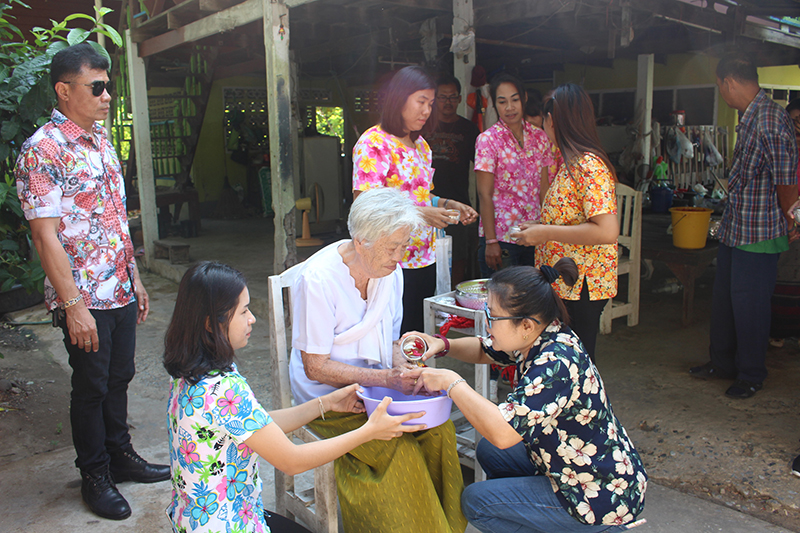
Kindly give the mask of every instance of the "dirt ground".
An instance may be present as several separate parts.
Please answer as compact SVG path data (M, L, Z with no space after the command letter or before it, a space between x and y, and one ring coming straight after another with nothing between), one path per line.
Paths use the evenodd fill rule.
M598 365L615 410L641 454L653 481L742 511L788 529L800 532L800 479L790 475L788 464L800 451L800 351L796 340L788 340L782 349L770 349L768 359L770 374L763 390L750 400L731 400L723 394L729 382L696 380L687 375L688 367L707 361L708 321L712 268L700 279L696 294L696 323L689 328L680 328L681 294L653 293L671 277L665 266L657 266L653 279L643 281L640 325L629 329L622 318L614 322L613 333L598 339ZM12 390L0 393L0 466L53 450L71 448L68 412L69 376L59 332L47 325L0 329L0 379L12 382ZM166 403L168 380L161 364L161 341L172 310L177 284L146 273L144 279L152 300L151 316L137 333L137 374L131 386L130 403L145 402L158 406ZM239 352L239 366L265 407L271 404L266 317L259 317L248 347ZM132 419L134 443L166 441L164 424ZM47 318L42 309L33 309L16 320L41 320Z

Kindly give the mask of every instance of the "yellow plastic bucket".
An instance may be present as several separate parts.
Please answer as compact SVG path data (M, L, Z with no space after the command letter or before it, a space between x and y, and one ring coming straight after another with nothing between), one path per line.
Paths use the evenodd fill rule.
M691 207L670 207L672 223L673 239L674 246L685 249L699 249L705 247L709 229L710 219L713 210L709 208Z

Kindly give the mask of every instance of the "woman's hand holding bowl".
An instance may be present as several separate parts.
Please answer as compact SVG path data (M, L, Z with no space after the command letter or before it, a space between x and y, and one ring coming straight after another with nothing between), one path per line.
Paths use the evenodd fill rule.
M422 354L422 362L426 361L445 349L445 344L443 340L433 336L415 331L411 331L401 335L401 340L411 335L417 335L424 339L429 349Z
M512 235L516 236L516 244L526 246L537 246L546 242L549 240L546 234L548 227L547 225L532 223L522 223L520 225L521 231Z
M356 394L357 391L363 391L359 384L356 383L336 390L321 397L324 407L331 411L350 413L361 413L366 411L362 401Z
M407 425L403 425L403 423L416 418L419 418L425 415L425 411L396 416L388 415L387 408L392 401L390 397L385 397L375 409L365 425L363 427L370 432L372 439L387 440L402 436L403 433L407 433L421 431L427 428L426 424Z
M470 206L460 202L451 199L447 203L447 207L451 209L457 209L460 213L460 223L464 225L470 224L476 221L478 217L478 213Z

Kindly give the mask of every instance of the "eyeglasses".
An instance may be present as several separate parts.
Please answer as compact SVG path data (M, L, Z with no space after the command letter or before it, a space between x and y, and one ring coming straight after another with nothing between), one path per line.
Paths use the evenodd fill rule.
M542 323L534 317L526 316L515 316L495 317L491 316L488 306L488 303L484 303L484 308L485 316L491 328L492 321L505 320L519 320L528 318L534 321L535 323L540 325Z
M90 84L78 84L77 82L65 81L61 81L62 83L69 84L75 84L87 86L92 88L92 94L96 97L100 97L106 90L110 95L113 90L114 82L112 81L95 81Z
M461 97L460 95L456 95L448 96L441 95L436 97L438 101L443 102L457 103L458 101Z

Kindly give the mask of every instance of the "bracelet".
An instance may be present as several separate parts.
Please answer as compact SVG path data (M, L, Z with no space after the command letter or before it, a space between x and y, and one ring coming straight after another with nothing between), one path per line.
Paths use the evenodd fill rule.
M453 388L457 385L463 382L466 382L466 379L462 378L459 378L449 385L446 392L446 393L449 399L450 397L450 393Z
M440 198L439 196L431 195L431 205L434 207L438 207L438 205Z
M494 238L496 239L487 239L485 242L486 245L492 244L496 244L499 242L498 239Z
M449 352L450 348L450 343L448 339L444 336L440 334L436 334L432 336L434 337L443 340L445 346L443 350L437 353L434 357L439 358L446 356Z
M75 305L79 303L83 298L81 294L80 293L75 297L73 298L68 300L62 304L62 309L66 309Z
M325 419L325 412L323 403L320 396L318 399L321 418L322 418L324 422Z
M449 201L451 200L449 199L445 199L443 207L446 209Z

